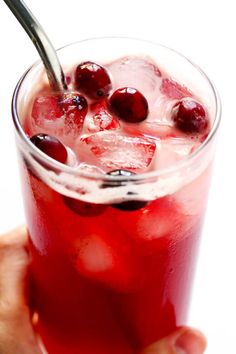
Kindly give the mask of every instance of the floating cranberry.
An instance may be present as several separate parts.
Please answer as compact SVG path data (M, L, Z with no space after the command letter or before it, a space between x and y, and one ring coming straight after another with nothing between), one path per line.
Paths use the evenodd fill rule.
M107 206L103 204L98 204L81 201L77 199L64 196L63 198L66 205L75 213L81 216L95 216L99 215L104 212Z
M111 80L108 73L105 68L93 62L88 61L84 62L77 66L75 74L75 85L78 90L92 99L99 99L104 97L108 95L111 88Z
M111 176L118 177L118 176L127 177L127 180L117 181L119 180L113 181L109 183L103 183L102 188L114 187L118 187L126 184L126 183L129 179L129 177L135 175L133 172L126 170L117 169L109 172L107 174ZM147 201L133 200L129 200L119 203L111 204L112 207L123 211L134 211L143 208L148 203ZM132 192L128 192L128 195L133 195L134 193Z
M177 128L184 132L189 133L202 133L206 132L207 128L208 128L209 124L206 112L202 105L192 99L185 99L176 103L173 108L172 113L172 118Z
M31 142L39 149L46 154L52 158L62 163L66 163L67 157L67 151L64 145L55 137L45 134L40 133L40 134L35 135L30 138Z
M109 101L111 109L118 118L127 122L133 123L137 123L142 121L146 119L148 114L148 103L146 99L141 92L134 88L129 87L125 87L116 90L111 96Z

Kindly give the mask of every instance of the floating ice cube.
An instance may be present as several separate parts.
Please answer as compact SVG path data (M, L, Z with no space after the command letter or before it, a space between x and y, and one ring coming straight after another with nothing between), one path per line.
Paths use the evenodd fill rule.
M162 82L160 89L161 93L170 99L181 99L185 97L192 97L192 95L190 91L185 86L181 85L177 82L169 78L164 78L163 77Z
M175 134L171 123L165 123L161 121L155 121L151 122L149 121L145 121L136 125L132 124L127 124L123 125L123 128L126 133L131 135L138 136L144 136L154 137L158 139L165 139L169 137L175 137Z
M35 99L32 106L31 118L31 126L32 134L43 133L55 136L65 144L72 147L74 138L81 132L84 120L87 110L87 104L84 98L80 95L76 93L69 93L69 92L62 95L50 93L42 94Z
M108 132L100 132L95 134L83 137L80 140L76 147L77 154L80 161L86 161L104 169L108 171L114 169L122 169L143 171L148 167L152 160L156 149L156 145L154 140L149 138L143 137L123 136L125 135L116 134Z
M90 105L90 113L86 118L84 126L84 131L87 132L92 133L101 131L106 130L118 129L120 126L120 124L117 118L112 115L109 111L107 107L107 103L105 101L101 101Z
M199 145L199 143L194 140L187 139L183 137L171 137L161 141L159 149L159 154L158 154L155 162L156 164L156 169L164 168L172 166L175 163L185 158L189 155L195 151L195 150Z

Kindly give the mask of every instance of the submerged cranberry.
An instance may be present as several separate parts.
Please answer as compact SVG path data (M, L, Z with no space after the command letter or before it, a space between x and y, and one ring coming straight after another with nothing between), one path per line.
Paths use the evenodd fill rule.
M129 87L125 87L116 90L111 96L109 101L111 110L122 120L132 123L137 123L142 121L146 119L148 114L148 103L146 99L141 92L134 88Z
M35 135L30 138L31 142L39 149L46 154L52 158L62 163L66 163L67 157L67 151L64 145L55 137L45 134L40 133L40 134Z
M192 99L185 99L176 103L173 108L172 113L172 118L177 128L187 133L204 133L207 129L209 125L207 115L202 105Z
M75 74L75 85L78 90L92 99L99 99L104 97L108 95L111 88L111 80L108 73L105 68L93 62L88 61L84 62L77 66Z
M81 201L76 199L64 196L63 198L66 205L75 213L81 216L96 216L101 214L102 213L103 213L107 206L102 204L98 204Z
M143 208L148 203L147 201L133 200L130 200L119 203L117 203L110 205L114 208L124 211L134 211ZM128 178L131 176L136 174L132 172L127 170L125 170L124 170L119 169L108 172L107 174L111 176L118 177L118 176L127 177L127 181L126 180L118 181L112 181L109 183L103 183L102 188L114 187L118 187L124 185L125 185L128 180ZM128 195L133 195L133 192L128 192Z

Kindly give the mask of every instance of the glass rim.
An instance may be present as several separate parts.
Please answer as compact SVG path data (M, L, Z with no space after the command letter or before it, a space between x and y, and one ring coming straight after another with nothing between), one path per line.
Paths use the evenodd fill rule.
M45 163L49 166L58 171L90 179L113 181L117 180L122 181L139 181L148 179L161 177L168 174L173 173L188 165L193 160L198 157L203 150L208 146L217 132L221 119L221 113L222 111L220 98L216 88L212 81L204 71L197 65L180 52L159 43L149 40L131 37L111 36L104 37L94 37L72 42L55 50L58 52L69 47L85 42L100 40L129 40L161 47L176 54L184 59L196 69L207 81L213 93L216 106L216 111L213 123L210 132L204 141L194 152L180 160L175 162L173 165L154 171L131 175L132 176L115 176L99 173L88 173L83 171L79 171L77 167L69 166L57 161L45 154L34 145L27 136L22 127L17 109L17 105L18 95L25 78L33 69L43 63L40 59L33 63L24 73L19 80L13 92L12 103L11 107L13 120L16 131L21 140L28 148L33 157L39 157L39 160Z

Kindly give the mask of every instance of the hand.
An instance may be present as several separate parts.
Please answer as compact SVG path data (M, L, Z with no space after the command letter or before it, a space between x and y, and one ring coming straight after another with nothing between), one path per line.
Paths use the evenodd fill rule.
M13 231L0 236L0 354L43 354L37 342L36 336L31 325L29 309L27 303L26 289L27 279L27 272L29 260L27 249L27 232L25 227L19 227ZM140 354L203 354L206 344L204 337L200 332L186 327L183 327L178 330L167 337L151 345L147 348L143 350Z
M0 236L0 354L43 354L39 348L30 320L30 316L29 309L27 305L26 286L27 271L29 259L26 247L27 243L27 233L26 228L22 226L6 234Z
M146 348L139 354L203 354L206 348L206 342L205 338L202 333L197 330L186 327L182 327L177 330L170 335L155 343Z

